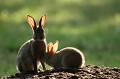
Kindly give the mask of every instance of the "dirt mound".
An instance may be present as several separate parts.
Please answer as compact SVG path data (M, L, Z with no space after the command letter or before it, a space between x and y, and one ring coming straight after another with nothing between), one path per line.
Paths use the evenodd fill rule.
M47 70L43 72L38 71L40 72L39 73L32 75L34 74L23 74L17 73L14 75L7 76L5 77L0 77L3 78L20 78L24 79L26 78L45 79L43 78L48 79L54 79L52 78L56 79L60 78L63 79L61 78L68 79L76 79L81 78L86 79L90 78L88 79L93 78L91 79L96 78L94 79L98 78L113 79L118 79L118 78L120 79L120 68L113 68L107 67L95 66L91 66L89 65L83 68L75 69L67 69L61 68L57 69Z

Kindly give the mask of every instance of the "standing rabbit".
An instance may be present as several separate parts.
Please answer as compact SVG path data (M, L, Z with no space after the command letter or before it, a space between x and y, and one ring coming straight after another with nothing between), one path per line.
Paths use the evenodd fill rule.
M52 42L48 43L47 49L47 53L45 53L45 60L44 58L45 63L55 68L62 68L60 67L65 68L76 68L83 67L85 63L85 59L83 53L79 50L75 48L71 47L67 47L62 49L59 51L57 51L58 45L58 41L57 41L53 44Z
M35 22L34 18L33 18L29 15L27 15L27 20L29 24L32 28L33 32L33 39L31 39L24 43L21 47L18 52L17 59L17 66L18 70L22 73L27 73L25 72L33 71L37 72L37 70L39 66L40 62L44 70L46 69L45 66L45 65L43 61L44 54L46 51L46 40L44 30L43 28L46 21L46 15L42 16L39 22L39 24L40 25L36 26L36 22Z

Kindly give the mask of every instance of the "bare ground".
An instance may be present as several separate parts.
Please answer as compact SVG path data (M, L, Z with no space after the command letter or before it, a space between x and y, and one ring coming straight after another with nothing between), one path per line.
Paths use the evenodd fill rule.
M15 78L19 78L23 79L27 78L40 79L97 79L95 78L99 79L98 78L102 79L100 78L105 79L120 79L120 68L114 68L99 66L93 66L89 65L82 68L76 69L63 69L65 68L54 69L43 71L45 72L39 71L38 73L34 74L23 74L17 73L13 75L2 77L0 77L1 78L6 79Z

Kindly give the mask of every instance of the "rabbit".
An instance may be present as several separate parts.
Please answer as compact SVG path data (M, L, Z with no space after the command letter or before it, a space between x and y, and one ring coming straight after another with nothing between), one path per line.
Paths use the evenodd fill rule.
M58 45L59 41L57 41L54 43L50 42L49 44L48 42L47 51L45 54L44 62L49 65L53 67L54 69L57 68L75 68L84 67L85 62L85 58L82 52L79 50L73 47L66 47L62 49L59 51L57 51L58 47Z
M47 46L46 41L45 32L44 28L43 28L46 21L46 15L43 15L40 20L38 26L36 26L36 22L35 22L34 18L31 17L33 16L27 15L27 20L33 31L33 38L24 43L19 50L17 56L17 68L21 73L25 73L31 71L37 72L38 66L39 68L40 64L39 66L40 62L43 68L43 70L46 70L45 63L43 62L44 54L45 53L47 48L46 48Z

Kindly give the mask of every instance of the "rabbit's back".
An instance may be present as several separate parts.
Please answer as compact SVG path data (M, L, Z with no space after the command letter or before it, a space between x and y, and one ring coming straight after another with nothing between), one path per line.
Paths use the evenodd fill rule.
M31 42L34 40L32 39L30 40L29 40L22 45L18 52L17 59L18 68L21 72L22 70L26 71L32 69L34 68L32 68L33 66L32 62L33 64L31 57L32 59L31 46Z
M23 44L20 48L18 52L18 55L16 56L21 56L23 53L23 56L27 55L30 51L31 52L30 48L31 50L31 44L33 40L32 38L31 40L29 40ZM27 54L26 55L26 53L27 53Z
M75 48L71 47L68 47L64 48L56 53L59 55L57 57L60 59L58 61L62 60L61 61L61 66L67 68L78 68L84 66L85 60L83 53L79 50Z

